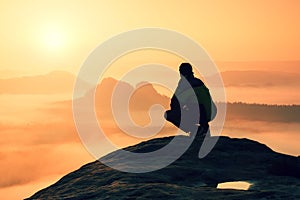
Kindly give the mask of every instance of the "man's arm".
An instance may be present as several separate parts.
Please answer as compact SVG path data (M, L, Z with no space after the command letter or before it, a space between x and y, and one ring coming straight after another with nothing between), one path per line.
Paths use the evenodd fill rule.
M180 109L180 105L178 100L175 94L176 94L176 93L172 96L171 101L170 105L171 109L172 110L176 110Z
M171 110L176 110L180 109L180 105L177 97L180 92L182 86L181 82L183 81L179 80L177 87L171 99L171 103L170 104Z

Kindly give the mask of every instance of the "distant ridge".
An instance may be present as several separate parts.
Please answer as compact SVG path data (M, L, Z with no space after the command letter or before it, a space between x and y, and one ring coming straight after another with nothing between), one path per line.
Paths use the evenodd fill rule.
M278 105L256 104L251 104L240 102L236 102L234 103L227 103L227 117L228 119L251 120L257 121L280 122L290 122L288 123L294 122L299 123L300 121L300 105Z
M46 74L39 75L25 76L4 79L0 79L0 94L60 94L65 93L72 94L74 85L76 79L75 75L65 71L53 71ZM84 91L91 87L88 83L81 80L82 90Z

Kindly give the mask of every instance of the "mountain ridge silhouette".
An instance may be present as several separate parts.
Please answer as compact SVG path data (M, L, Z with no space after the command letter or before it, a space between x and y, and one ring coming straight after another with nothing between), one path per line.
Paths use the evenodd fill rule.
M66 175L53 185L39 191L27 200L40 199L148 199L162 198L167 199L247 199L267 198L278 199L299 199L300 195L300 157L291 156L277 153L265 145L248 139L238 139L221 136L213 150L205 158L201 159L197 157L200 146L204 137L197 137L187 151L178 159L167 167L153 172L138 174L121 172L108 167L98 161L91 162L83 166L79 169ZM125 148L125 150L133 152L148 152L161 148L171 141L174 137L164 137L150 140ZM248 191L232 190L224 190L216 189L217 184L229 181L247 181L253 184ZM119 159L115 151L100 159L114 159L118 162ZM175 136L178 137L187 137L185 136Z

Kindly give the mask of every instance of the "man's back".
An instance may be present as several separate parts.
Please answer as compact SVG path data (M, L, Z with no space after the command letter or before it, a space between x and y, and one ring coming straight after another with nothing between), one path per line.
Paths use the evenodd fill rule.
M182 63L179 69L181 78L179 82L175 92L171 100L171 110L165 112L165 118L171 122L178 127L187 132L193 126L199 123L202 128L203 132L207 132L209 126L208 122L212 120L212 106L214 106L208 89L203 82L199 79L194 77L191 65L188 63ZM185 123L185 125L181 127L180 123L182 116L186 122L189 121L189 125Z

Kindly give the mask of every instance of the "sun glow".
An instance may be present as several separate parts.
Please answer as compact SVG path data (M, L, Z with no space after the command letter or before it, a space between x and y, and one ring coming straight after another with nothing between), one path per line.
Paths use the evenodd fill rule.
M64 48L66 41L66 37L64 32L58 27L48 27L48 28L44 30L43 38L42 39L44 44L48 50L55 51L62 50L60 49Z

